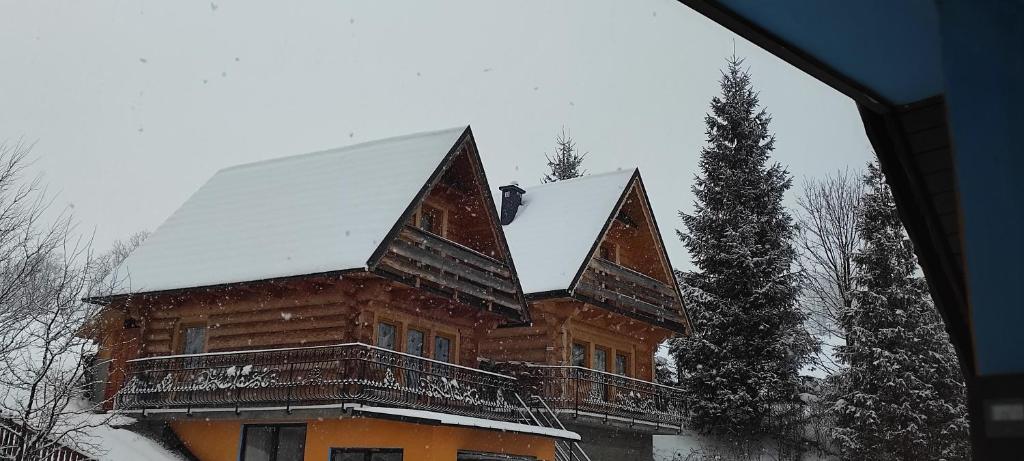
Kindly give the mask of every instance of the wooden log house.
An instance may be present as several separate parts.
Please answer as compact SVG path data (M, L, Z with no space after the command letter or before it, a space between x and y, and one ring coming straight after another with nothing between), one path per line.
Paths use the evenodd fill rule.
M514 185L502 187L502 224L519 270L532 322L527 326L501 326L489 334L480 346L483 355L495 361L525 362L516 370L572 429L584 435L584 449L593 454L600 453L609 459L635 457L640 446L641 458L651 456L652 434L676 434L685 424L685 404L674 389L654 383L655 355L660 344L674 335L691 333L683 304L639 171L627 170L566 180L524 189Z
M668 259L626 249L642 240L616 218L606 222L599 240L622 245L622 258L605 263L599 245L589 250L584 270L560 293L524 295L516 247L506 242L506 232L527 220L502 228L469 126L226 168L203 186L110 275L111 293L87 300L106 306L88 331L97 341L107 385L100 391L109 409L168 424L194 457L203 460L492 460L554 460L580 456L579 435L563 426L563 397L529 384L533 365L565 364L575 341L588 338L589 355L607 343L610 352L630 350L629 377L641 386L605 382L613 396L632 394L636 414L646 405L678 412L663 395L651 391L651 354L657 342L686 325L677 293L650 281L670 282L659 271ZM613 207L657 239L639 178L631 173ZM658 417L655 427L680 427L678 419ZM624 408L622 397L603 406Z

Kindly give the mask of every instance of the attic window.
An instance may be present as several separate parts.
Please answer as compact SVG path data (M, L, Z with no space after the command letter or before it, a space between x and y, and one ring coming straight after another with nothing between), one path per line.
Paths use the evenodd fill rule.
M415 218L417 227L427 232L440 236L444 236L445 224L445 214L443 209L424 203L421 207Z

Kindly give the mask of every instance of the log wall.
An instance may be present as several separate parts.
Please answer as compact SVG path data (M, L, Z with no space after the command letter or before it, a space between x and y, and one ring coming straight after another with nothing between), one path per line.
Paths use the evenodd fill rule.
M588 346L588 357L593 357L594 347L605 348L613 359L616 352L622 352L631 357L627 375L639 379L653 381L653 356L659 344L674 334L668 330L568 298L535 301L530 303L530 312L533 323L529 326L509 328L496 328L488 332L480 345L480 352L484 358L494 361L522 361L552 365L569 365L571 345L575 340Z
M101 355L112 360L112 382L108 389L108 396L124 382L118 373L126 361L138 357L181 354L183 328L195 325L206 325L207 331L205 351L211 352L313 346L357 342L376 344L376 323L385 321L398 327L397 346L400 351L404 350L405 332L411 327L425 332L425 354L431 358L434 334L452 338L452 362L473 367L479 366L479 342L482 335L503 319L495 314L460 305L380 277L363 274L349 276L251 284L243 288L190 290L173 295L137 297L126 304L108 307L112 319L104 324L104 336L110 338L101 349ZM134 312L138 319L138 328L124 328L125 312Z

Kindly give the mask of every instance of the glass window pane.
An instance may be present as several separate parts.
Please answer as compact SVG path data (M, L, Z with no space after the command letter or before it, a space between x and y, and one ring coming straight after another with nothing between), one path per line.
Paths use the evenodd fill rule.
M246 426L245 431L242 461L272 461L272 457L275 439L275 428L271 426Z
M446 362L450 362L451 356L450 348L451 346L451 341L449 338L441 336L435 336L434 358L439 361Z
M433 233L434 231L434 222L435 218L433 214L428 212L424 212L420 218L420 228L425 231Z
M183 346L182 353L185 354L199 354L204 352L205 346L206 326L195 326L193 327L189 327L184 330Z
M400 452L379 452L371 454L370 461L403 461L403 454Z
M394 325L383 323L378 323L377 346L386 349L395 350L397 329Z
M402 450L387 449L383 450L377 449L332 449L331 454L330 461L403 461L403 454Z
M409 354L421 357L423 356L424 348L424 333L421 331L413 329L408 329L406 336L406 348L405 352Z
M571 353L571 362L572 366L586 367L586 347L582 344L577 343L573 343Z
M627 374L628 364L628 360L626 356L622 354L616 354L615 367L615 373L624 376Z
M332 452L331 461L366 461L367 457L367 453L362 451L344 451L336 450Z
M277 457L275 461L302 461L304 457L304 447L306 435L306 430L305 426L280 426L278 432L278 442Z
M527 456L520 456L504 454L481 452L466 451L460 450L457 455L456 461L536 461L536 458Z
M421 208L419 215L420 220L419 225L420 229L440 236L442 232L443 212L437 208L424 204Z
M604 349L596 348L594 351L593 369L600 371L607 371L607 353Z

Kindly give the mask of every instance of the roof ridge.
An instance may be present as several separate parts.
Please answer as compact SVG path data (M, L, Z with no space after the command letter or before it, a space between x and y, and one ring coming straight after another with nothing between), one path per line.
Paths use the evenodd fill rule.
M404 135L378 139L337 147L310 152L295 154L228 166L220 169L215 174L224 172L269 164L274 163L312 157L320 155L333 154L340 153L347 150L365 147L419 137L439 134L447 132L464 131L471 126L467 124L443 129L418 132Z

